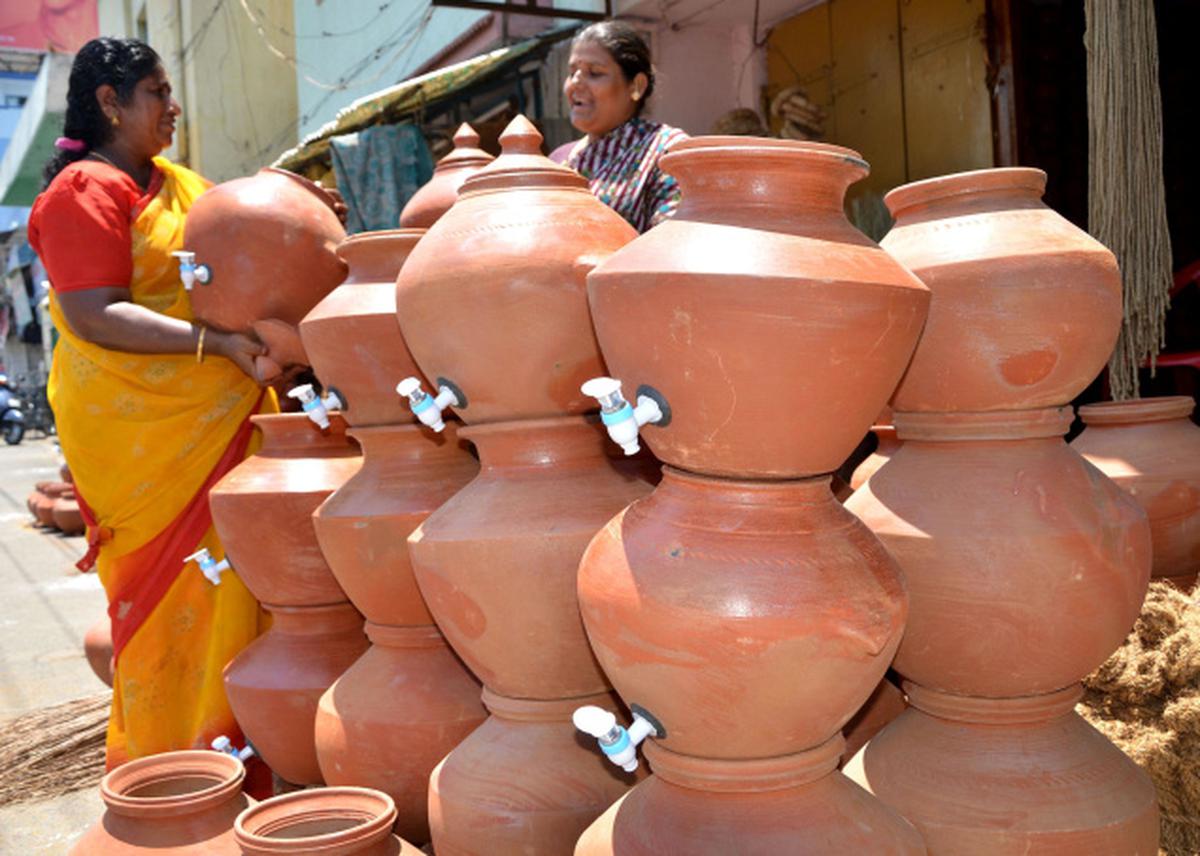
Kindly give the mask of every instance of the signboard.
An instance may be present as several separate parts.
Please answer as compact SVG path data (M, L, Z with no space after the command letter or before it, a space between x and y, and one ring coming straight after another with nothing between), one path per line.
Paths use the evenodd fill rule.
M97 0L0 0L0 49L16 49L42 52L50 50L73 54L85 43L99 34Z

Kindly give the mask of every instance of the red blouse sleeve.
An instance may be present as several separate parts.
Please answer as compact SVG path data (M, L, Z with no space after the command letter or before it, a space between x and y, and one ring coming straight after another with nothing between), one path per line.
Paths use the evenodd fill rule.
M65 292L100 287L129 287L132 275L131 216L139 193L135 184L117 170L90 163L69 165L35 201L29 220L29 240L45 266L54 291Z

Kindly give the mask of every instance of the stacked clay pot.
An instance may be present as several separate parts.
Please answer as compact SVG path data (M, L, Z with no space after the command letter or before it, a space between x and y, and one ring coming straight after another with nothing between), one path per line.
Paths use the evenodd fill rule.
M69 495L73 497L73 485L69 482L40 482L36 484L34 490L27 499L27 507L37 523L45 527L56 528L54 514L56 503L60 498Z
M872 434L876 437L877 445L874 451L855 468L849 484L850 490L857 490L878 470L889 460L901 444L896 434L895 426L891 424L874 424L870 429Z
M893 666L904 678L910 706L846 766L849 775L912 822L923 834L931 854L1006 856L1010 854L1156 854L1157 812L1153 786L1139 768L1074 712L1082 679L1118 648L1138 615L1150 572L1150 528L1138 504L1063 441L1073 416L1067 403L1102 370L1118 333L1122 312L1119 273L1112 253L1041 203L1046 175L1039 170L1018 168L977 171L919 182L896 189L885 199L897 223L881 244L927 284L934 296L921 342L892 400L900 449L845 504L877 534L905 572L910 602L908 624Z
M847 221L842 206L846 189L869 169L853 151L828 145L730 137L697 137L674 146L660 163L679 180L683 200L674 217L639 237L590 273L589 292L596 330L608 366L628 391L648 386L665 403L671 418L643 428L642 438L665 464L662 482L651 495L625 508L594 537L578 570L579 603L594 651L624 701L656 723L659 730L642 745L653 774L596 822L579 841L576 854L738 853L923 854L920 836L897 814L836 771L845 743L841 730L876 690L900 641L908 606L902 576L877 539L831 493L830 475L856 446L894 388L917 341L929 302L928 289Z
M578 389L582 381L604 370L588 314L585 275L595 265L634 237L634 229L590 194L585 179L540 155L541 136L525 117L517 117L501 135L502 156L466 180L457 201L412 251L398 277L396 301L401 330L425 378L459 392L457 414L469 425L458 433L475 445L482 466L478 476L428 517L408 540L411 563L425 602L453 648L484 685L483 700L492 715L441 762L430 779L429 801L433 845L438 854L541 855L569 853L578 835L632 783L577 739L570 715L579 704L615 704L608 682L589 649L578 610L574 575L589 538L618 510L649 489L638 473L608 458L602 426L584 414L590 402Z
M1174 396L1119 402L1107 402L1080 407L1079 414L1087 427L1072 443L1073 448L1135 498L1149 518L1153 551L1152 578L1164 580L1187 592L1195 585L1200 567L1200 429L1190 419L1195 403L1191 397Z
M265 800L244 810L235 820L234 836L243 856L273 856L327 854L331 856L421 856L423 851L392 833L398 815L396 805L387 794L367 788L349 787L330 787L291 793Z
M229 703L240 728L265 762L282 780L299 785L322 783L314 742L314 726L319 700L332 683L363 654L369 644L363 633L363 619L337 582L321 552L311 518L314 510L359 469L361 459L341 417L334 414L329 429L322 433L303 413L252 416L263 437L262 447L219 481L209 494L213 520L235 574L272 615L271 628L242 651L225 669L224 680ZM227 570L221 584L236 584Z
M334 199L313 182L284 170L266 167L254 175L228 181L210 188L198 198L189 211L184 236L184 249L195 253L195 263L208 267L208 282L197 281L189 294L195 319L217 329L256 335L268 346L268 355L256 357L256 370L262 382L277 378L285 367L308 364L296 327L306 314L346 277L347 267L335 250L346 234L334 210Z
M70 851L71 856L143 856L150 853L168 853L183 856L236 856L242 852L233 835L237 816L254 802L241 791L246 772L241 762L233 756L206 750L167 752L130 761L108 773L101 782L100 792L105 808L102 818L77 841Z
M452 151L439 161L430 180L409 199L401 213L399 223L402 228L429 228L456 202L460 188L465 180L493 160L492 156L479 148L480 136L468 123L463 123L454 134Z
M317 758L326 784L368 786L387 793L399 809L397 833L418 845L428 841L427 796L429 776L435 765L486 718L477 681L451 651L417 589L405 539L429 514L476 476L479 466L452 424L440 435L419 424L394 387L400 379L418 373L396 321L395 280L404 260L426 231L419 228L359 234L346 239L337 252L349 265L349 278L308 314L299 329L319 380L336 389L344 405L342 413L363 450L363 467L317 509L312 520L324 556L337 581L366 619L371 647L320 697L315 730Z

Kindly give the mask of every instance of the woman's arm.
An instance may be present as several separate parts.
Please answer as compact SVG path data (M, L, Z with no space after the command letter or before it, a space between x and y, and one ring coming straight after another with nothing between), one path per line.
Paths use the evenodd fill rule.
M163 315L129 301L129 290L121 287L101 287L58 293L57 299L64 316L74 333L84 340L108 349L133 353L149 353L184 354L196 352L202 326ZM209 329L205 332L204 349L205 354L227 357L247 375L255 378L254 357L266 353L266 348L248 336Z

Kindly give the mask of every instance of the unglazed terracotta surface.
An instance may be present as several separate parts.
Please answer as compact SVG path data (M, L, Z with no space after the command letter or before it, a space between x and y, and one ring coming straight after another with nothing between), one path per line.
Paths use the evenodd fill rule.
M230 706L241 729L268 766L285 781L299 785L323 783L314 745L314 725L320 696L368 649L361 616L349 602L325 606L271 608L273 625L224 668L224 683Z
M84 636L84 653L90 667L94 673L105 685L112 687L113 679L113 646L111 617L106 613L103 617L94 623L86 632Z
M426 231L422 229L403 229L363 233L350 236L338 246L337 253L350 267L347 279L324 299L301 321L299 329L308 358L323 386L335 388L344 403L342 414L351 426L408 423L415 421L405 399L394 392L399 380L420 373L400 333L396 318L395 282L401 266Z
M459 191L464 181L493 160L491 155L479 148L480 137L468 123L462 123L453 137L454 149L439 161L435 168L432 178L409 199L401 213L399 223L402 228L430 228L457 200Z
M637 234L629 224L590 193L586 179L540 155L541 135L525 117L517 116L501 136L502 156L466 180L457 203L434 225L409 256L398 279L396 302L401 331L425 376L434 383L445 377L465 395L466 405L455 409L465 422L476 423L578 414L595 408L595 401L580 391L582 382L606 372L592 330L585 284L586 273Z
M397 815L396 806L386 794L368 788L354 787L332 787L291 793L266 800L246 810L237 818L235 830L237 842L245 856L278 856L282 854L342 856L420 856L423 851L391 834Z
M100 793L105 806L104 815L71 847L70 856L146 856L151 853L166 856L236 856L242 852L234 840L233 826L238 814L254 803L241 790L246 773L240 760L222 753L198 750L169 752L130 761L108 773L101 782Z
M329 431L321 432L304 414L255 415L251 421L263 431L263 444L259 451L229 472L209 493L213 520L234 570L258 600L268 605L305 606L339 603L347 599L322 555L311 519L313 511L358 470L362 461L357 447L348 439L345 421L334 413Z
M662 462L696 472L747 478L796 478L834 471L854 449L899 381L921 331L931 296L919 280L850 224L841 208L847 187L867 175L868 166L855 151L822 144L735 137L698 137L676 144L661 160L662 169L678 178L683 200L675 215L602 262L587 278L595 330L612 376L622 381L630 402L643 384L663 395L671 410L670 424L645 426L642 437Z
M1070 445L1136 499L1149 518L1153 551L1152 577L1166 579L1187 591L1195 584L1200 566L1200 429L1189 418L1195 406L1191 397L1177 396L1081 406L1079 413L1087 427Z
M891 402L898 411L974 411L1039 408L1064 404L1081 392L1105 366L1116 340L1122 320L1121 282L1116 260L1108 249L1041 202L1047 176L1040 169L1000 168L955 174L912 183L893 190L884 198L896 222L880 244L927 285L934 296L921 342Z
M871 431L877 438L878 444L875 450L854 470L849 485L852 490L857 490L880 468L886 463L901 445L893 425L877 425L872 426Z
M843 728L843 734L846 744L841 756L841 763L845 764L855 754L876 734L907 709L907 701L902 691L891 680L884 678L877 686L868 699Z

